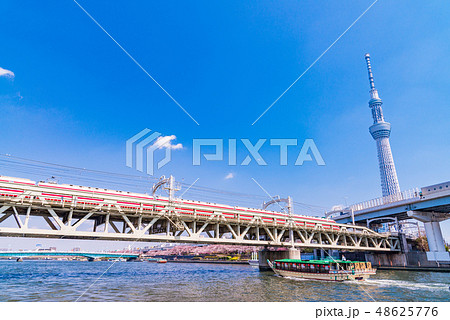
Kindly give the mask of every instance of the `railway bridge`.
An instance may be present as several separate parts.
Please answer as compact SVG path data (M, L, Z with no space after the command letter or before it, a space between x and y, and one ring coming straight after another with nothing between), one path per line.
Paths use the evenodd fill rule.
M172 192L166 197L82 186L44 182L36 182L26 179L0 176L0 236L11 237L28 237L47 238L163 242L221 244L255 246L286 247L291 249L312 248L377 252L401 251L399 239L389 234L380 234L366 227L339 223L331 219L299 215L283 212L234 206L175 198Z

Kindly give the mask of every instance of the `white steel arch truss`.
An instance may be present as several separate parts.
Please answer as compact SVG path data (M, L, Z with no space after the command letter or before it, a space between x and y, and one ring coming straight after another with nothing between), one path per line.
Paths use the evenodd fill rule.
M85 187L76 188L53 184L28 185L18 185L12 182L0 182L0 236L35 237L52 238L104 240L222 244L283 247L314 248L367 251L400 251L399 239L386 234L380 234L362 226L339 224L331 220L321 218L286 214L281 212L221 205L211 203L176 199L162 198L124 192L113 192L109 190ZM30 218L37 218L46 222L34 227L29 226ZM7 221L15 219L15 226L5 225Z

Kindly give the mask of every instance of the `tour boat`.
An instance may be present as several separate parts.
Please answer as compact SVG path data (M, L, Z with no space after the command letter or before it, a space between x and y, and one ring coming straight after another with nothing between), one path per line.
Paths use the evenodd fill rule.
M273 262L267 261L272 270L278 275L285 277L289 277L314 280L336 281L359 280L363 280L367 279L372 275L376 275L376 269L372 267L370 262L351 261L343 260L308 260L286 259L276 260Z

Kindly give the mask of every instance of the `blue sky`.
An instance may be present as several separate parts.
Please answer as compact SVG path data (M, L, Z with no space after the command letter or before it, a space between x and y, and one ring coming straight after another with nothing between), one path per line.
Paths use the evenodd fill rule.
M171 163L156 172L156 176L172 174L178 179L213 188L264 195L251 178L255 178L270 194L291 195L297 201L328 207L336 204L357 202L381 196L375 143L367 130L373 121L368 107L369 89L364 54L370 52L376 86L382 99L385 118L392 124L391 145L402 190L450 180L449 115L449 97L450 8L447 1L379 1L252 127L254 120L374 1L132 1L78 1L201 125L195 124L72 0L62 1L4 1L0 3L1 68L12 71L15 78L0 76L0 106L2 113L2 134L0 140L0 152L31 159L120 173L137 174L136 170L125 166L125 141L145 127L175 137L184 149L173 150ZM269 164L265 167L257 166L253 160L249 166L228 166L226 161L204 163L200 166L192 167L192 142L194 138L250 139L254 143L261 138L277 138L314 139L327 166L318 166L314 163L293 166L300 147L289 149L289 166L280 166L278 148L265 145L261 153ZM450 225L448 221L442 224L444 235L450 242ZM247 155L241 144L238 148L238 164ZM230 173L234 173L232 179L224 179Z

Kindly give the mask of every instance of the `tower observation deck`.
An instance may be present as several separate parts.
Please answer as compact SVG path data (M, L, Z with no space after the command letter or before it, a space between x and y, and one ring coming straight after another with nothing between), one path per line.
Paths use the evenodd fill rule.
M370 55L366 53L365 57L367 65L370 85L370 95L369 106L372 110L373 124L369 129L370 132L377 145L377 149L380 173L382 192L383 197L401 193L394 162L392 154L389 140L391 129L391 124L385 121L384 118L382 108L382 101L379 97L377 89L375 87L373 76L371 68Z

